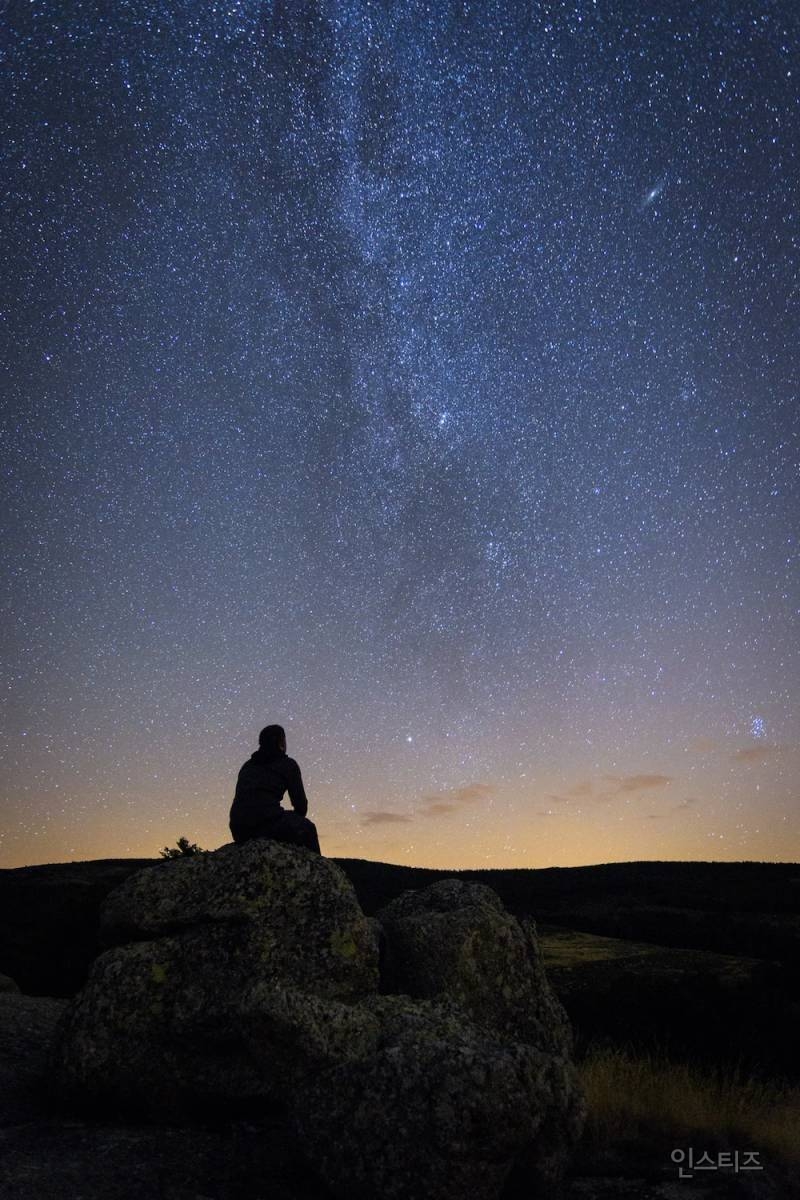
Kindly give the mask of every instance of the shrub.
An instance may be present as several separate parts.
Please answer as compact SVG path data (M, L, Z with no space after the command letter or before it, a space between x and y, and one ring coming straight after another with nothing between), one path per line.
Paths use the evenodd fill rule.
M191 856L207 852L195 843L190 843L186 837L179 837L177 841L177 845L173 847L164 847L160 852L160 856L165 859L173 859Z

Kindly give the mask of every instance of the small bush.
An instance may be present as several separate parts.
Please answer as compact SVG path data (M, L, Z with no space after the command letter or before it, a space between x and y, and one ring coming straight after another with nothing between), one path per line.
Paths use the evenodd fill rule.
M186 837L180 837L177 841L177 845L173 847L164 847L160 852L160 857L164 859L173 859L191 856L207 852L194 843L190 843Z

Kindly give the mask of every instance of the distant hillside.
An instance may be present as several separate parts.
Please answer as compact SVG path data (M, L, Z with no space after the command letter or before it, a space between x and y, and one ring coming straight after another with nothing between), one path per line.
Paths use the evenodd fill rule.
M99 952L98 929L99 911L105 896L134 872L161 860L127 858L94 860L0 870L0 972L11 976L26 994L70 997L84 985L89 965Z
M422 886L437 879L453 876L478 880L493 887L511 910L532 912L531 906L554 910L598 900L626 907L641 904L695 908L717 911L800 914L800 864L757 862L716 862L638 861L575 867L530 868L453 871L433 870L347 858L336 860L348 874L365 903L373 894L379 904L402 890Z

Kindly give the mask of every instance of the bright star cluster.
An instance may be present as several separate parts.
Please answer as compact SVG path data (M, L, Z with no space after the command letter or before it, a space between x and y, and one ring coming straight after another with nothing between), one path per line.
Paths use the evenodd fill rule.
M0 366L3 401L3 784L0 865L153 854L182 834L208 848L225 843L234 778L264 723L282 722L302 771L325 853L446 867L568 865L629 859L796 859L800 701L798 658L798 381L800 377L800 14L789 0L646 4L625 0L296 0L32 2L5 5L0 51L4 215L0 246Z

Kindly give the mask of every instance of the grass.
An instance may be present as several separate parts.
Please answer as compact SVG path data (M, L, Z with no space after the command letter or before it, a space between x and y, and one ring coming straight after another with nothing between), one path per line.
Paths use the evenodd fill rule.
M625 969L666 972L677 978L686 972L704 970L720 979L748 979L759 960L714 952L672 947L592 934L545 925L540 932L539 940L547 974L557 976L558 970L582 968L591 963L599 963L613 968L617 964Z
M642 1054L618 1047L596 1045L589 1048L579 1068L587 1100L588 1116L584 1140L585 1149L603 1151L621 1143L663 1144L670 1139L673 1145L704 1144L704 1148L757 1150L763 1163L768 1156L792 1167L800 1164L800 1087L750 1076L735 1064L714 1069L671 1060L661 1053Z

